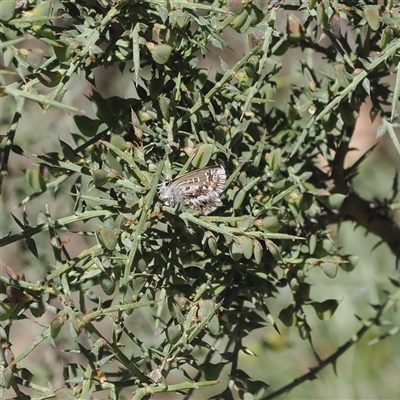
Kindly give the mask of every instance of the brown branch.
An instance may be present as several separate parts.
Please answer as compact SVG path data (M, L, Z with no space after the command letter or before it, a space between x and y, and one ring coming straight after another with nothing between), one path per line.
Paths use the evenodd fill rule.
M331 176L334 186L332 193L340 193L347 196L338 214L336 220L351 220L381 238L389 247L395 256L400 260L400 228L394 221L382 212L382 208L378 208L379 204L366 200L361 197L351 189L350 183L346 176L349 172L344 167L345 158L349 150L349 139L352 135L352 128L348 127L344 133L343 139L338 148L332 165Z
M381 323L381 318L384 312L398 303L400 296L400 290L395 291L397 292L390 294L382 304L380 304L374 317L362 322L363 325L356 334L351 337L346 343L341 346L330 356L321 362L315 367L311 368L309 372L291 382L290 383L261 399L263 400L268 400L276 398L284 394L308 380L312 380L316 378L316 374L329 365L335 366L337 359L346 351L359 341L370 328L374 326L379 326Z
M344 202L340 210L341 216L347 219L349 219L366 228L370 232L380 237L388 245L395 256L400 260L400 229L394 221L378 211L373 203L362 198L355 193L350 192Z

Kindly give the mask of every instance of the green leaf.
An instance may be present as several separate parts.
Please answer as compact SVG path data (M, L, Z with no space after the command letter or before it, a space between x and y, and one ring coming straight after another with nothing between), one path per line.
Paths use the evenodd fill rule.
M214 315L211 319L207 325L207 328L209 332L213 335L217 336L220 332L220 328L219 317L216 315Z
M147 42L146 45L150 52L154 61L159 64L163 64L167 63L171 55L173 48L170 46L166 44L155 45L151 42Z
M102 123L103 122L97 119L95 120L89 118L89 117L82 115L75 115L73 118L75 123L82 134L88 137L93 137L97 132L99 127Z
M284 325L288 327L292 325L293 323L294 309L293 305L291 305L284 309L280 312L278 317Z
M68 43L65 42L60 40L56 40L55 43L56 45L53 46L53 50L57 58L60 62L67 62L71 59L73 51Z
M58 336L64 324L65 318L64 316L59 316L55 318L54 318L50 324L50 331L51 337L52 339L56 339Z
M260 242L255 239L253 240L254 250L254 257L256 264L260 265L262 261L263 255L263 248Z
M56 87L60 83L64 76L65 72L66 71L60 70L53 72L43 72L39 73L36 75L40 82L45 86L51 88Z
M205 380L213 380L218 379L222 370L226 364L226 363L222 362L215 364L209 362L205 362L199 366L199 371L201 371L203 376Z
M343 256L343 257L346 262L340 264L341 269L347 272L351 272L356 266L359 260L359 257L354 255L351 255L347 256Z
M364 16L369 26L373 31L377 31L379 29L380 25L380 14L379 16L380 10L380 6L368 5L366 5L362 8Z
M26 170L25 173L25 178L31 187L36 191L45 191L46 189L46 181L43 176L39 171L35 170Z
M115 134L113 134L110 139L110 144L114 146L119 149L119 150L124 151L127 149L127 143L123 137L123 136Z
M166 335L169 343L172 344L174 344L178 342L181 336L182 332L181 327L176 325L171 325L167 328L166 333Z
M169 121L170 119L170 103L171 103L170 99L165 96L160 96L159 99L159 106L164 119L164 120Z
M239 33L245 32L249 27L251 23L251 19L247 8L244 8L239 15L237 15L231 23L230 26L231 24L232 29Z
M215 304L215 302L211 300L205 300L201 305L200 309L200 313L201 317L205 319L209 317L211 315L209 314L214 314Z
M317 315L319 319L324 321L328 320L332 317L336 310L339 304L338 301L331 299L320 303L318 302L312 302L311 304L315 310Z
M338 210L342 207L343 203L347 196L343 194L337 193L327 196L319 196L318 199L320 202L328 208L332 210Z
M262 227L267 231L276 233L280 231L281 227L281 225L280 221L278 217L274 215L275 216L271 216L265 217L262 221Z
M236 194L234 199L233 206L233 207L235 210L239 210L241 207L245 199L247 194L246 190L242 189L240 189Z
M322 264L325 275L332 279L333 279L337 276L338 268L338 264L332 262L326 261L325 260Z
M240 245L237 240L233 240L230 244L229 247L231 256L234 261L237 261L242 257L243 251Z
M115 292L116 286L115 281L112 279L108 277L105 277L101 279L100 283L103 290L105 294L110 296Z
M95 187L101 187L105 185L108 181L109 180L108 176L109 176L108 172L102 169L99 169L92 172L92 177Z
M118 237L115 231L112 229L106 227L102 228L98 231L98 233L99 239L106 249L112 251L116 248L118 241Z
M69 161L73 163L75 163L81 160L82 159L80 155L69 145L65 142L60 139L59 140L62 150L64 157Z
M0 321L5 321L9 319L13 312L13 308L12 308L7 304L2 301L1 303L0 301Z
M38 20L34 18L31 20L33 21L32 26L33 29L36 30L40 29L47 21L47 17L49 17L51 12L52 3L53 2L49 0L47 1L43 1L37 5L35 7L32 12L32 16L35 17L43 17L43 20ZM26 18L29 19L29 17Z
M253 256L254 245L252 239L248 237L242 237L241 240L241 246L243 255L246 259L250 260Z
M192 165L197 168L202 168L208 165L209 162L213 153L215 146L210 144L202 144L198 149L194 158L193 157Z
M0 3L0 21L8 21L12 19L14 15L14 13L16 6L16 0L2 0Z

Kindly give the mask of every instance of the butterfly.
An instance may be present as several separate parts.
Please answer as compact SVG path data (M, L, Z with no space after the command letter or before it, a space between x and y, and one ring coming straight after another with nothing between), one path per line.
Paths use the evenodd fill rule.
M224 167L216 165L216 166L207 167L190 172L172 180L164 180L158 187L158 197L166 206L175 206L178 202L189 208L198 211L206 215L212 212L221 205L220 196L225 188L226 178Z

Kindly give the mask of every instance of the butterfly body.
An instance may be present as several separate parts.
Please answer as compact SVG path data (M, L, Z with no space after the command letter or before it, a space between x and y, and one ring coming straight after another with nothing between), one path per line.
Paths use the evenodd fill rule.
M221 204L220 197L225 187L226 179L226 174L224 168L220 166L213 166L200 169L190 172L172 180L165 180L159 185L158 192L159 199L167 206L174 206L179 203L191 209L199 211L206 215L212 212Z

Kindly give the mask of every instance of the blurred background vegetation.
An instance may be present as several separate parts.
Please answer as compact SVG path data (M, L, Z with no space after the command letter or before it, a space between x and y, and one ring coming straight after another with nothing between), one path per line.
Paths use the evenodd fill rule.
M400 13L394 1L278 1L180 2L159 0L143 2L3 0L0 4L1 66L1 279L1 398L146 398L241 398L245 399L290 398L397 398L400 388L397 376L400 367L397 302L399 297L398 259L400 250L397 171L400 149L395 133L399 92L398 64ZM221 207L207 218L188 210L163 206L156 197L157 183L180 173L216 163L224 166L229 176Z

